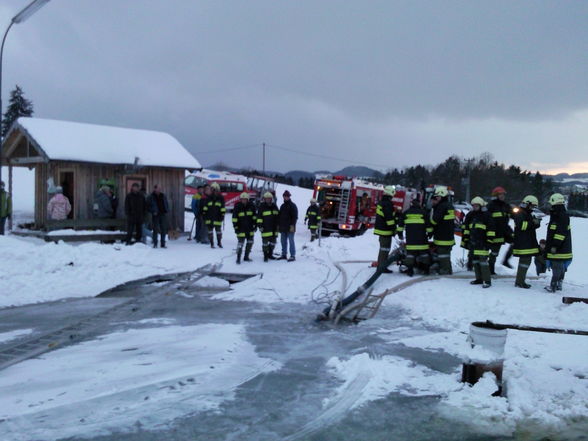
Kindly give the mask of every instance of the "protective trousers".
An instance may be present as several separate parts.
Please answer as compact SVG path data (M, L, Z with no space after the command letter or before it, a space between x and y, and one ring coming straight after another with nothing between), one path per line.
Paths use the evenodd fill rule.
M488 260L488 256L478 256L474 255L473 261L476 280L481 280L487 283L491 283L491 275L490 268Z
M237 263L240 263L241 259L241 256L244 244L245 244L245 251L244 260L249 262L250 258L249 256L253 245L254 240L253 239L253 234L248 237L239 237L237 247Z
M273 254L276 243L276 238L277 237L274 236L270 237L264 237L262 240L262 246L264 254L264 261L266 261L273 258Z
M405 258L403 263L407 268L407 274L411 276L414 274L414 269L415 265L421 268L425 274L429 274L430 259L429 252L424 250L407 250L407 254Z
M532 260L532 256L528 255L519 257L519 262L516 276L515 285L524 285L525 283L526 275Z
M491 274L495 274L495 263L500 251L500 249L502 245L501 243L490 244L490 253L488 261L490 272Z
M452 246L437 246L437 255L439 263L439 275L448 275L452 274L451 253Z
M378 269L383 270L386 268L386 263L389 253L390 255L392 240L392 236L379 236L379 240L380 246L378 256L377 264Z
M209 242L212 248L214 248L214 240L213 233L214 235L214 230L216 230L217 243L220 248L222 248L222 242L221 244L222 236L221 225L216 225L214 226L208 225L208 236Z

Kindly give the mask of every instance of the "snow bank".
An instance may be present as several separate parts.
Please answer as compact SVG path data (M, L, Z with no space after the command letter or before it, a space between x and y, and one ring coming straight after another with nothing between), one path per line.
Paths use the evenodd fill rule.
M253 346L246 341L244 328L239 325L208 324L188 327L175 326L130 330L102 336L98 339L45 354L43 358L26 361L5 370L0 377L0 421L0 434L2 439L21 440L96 436L114 431L133 431L135 427L153 428L179 416L198 411L216 409L223 401L231 399L237 386L259 374L279 369L278 363L257 356Z

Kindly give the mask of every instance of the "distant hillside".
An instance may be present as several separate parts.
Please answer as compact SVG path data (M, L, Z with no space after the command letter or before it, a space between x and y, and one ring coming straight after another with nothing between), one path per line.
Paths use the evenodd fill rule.
M560 173L555 175L551 176L552 177L554 181L573 180L584 180L588 179L588 173L576 173L572 174L564 173Z
M353 177L365 177L382 178L384 175L380 172L371 168L362 166L348 166L332 174L343 175Z
M297 170L293 170L295 171L290 171L284 174L286 178L291 178L295 184L296 186L301 178L310 178L314 179L315 175L315 173L305 171Z

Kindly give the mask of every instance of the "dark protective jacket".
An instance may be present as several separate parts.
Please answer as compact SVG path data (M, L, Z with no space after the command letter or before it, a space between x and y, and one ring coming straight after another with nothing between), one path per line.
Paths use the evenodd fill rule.
M238 238L249 237L253 237L257 224L256 212L255 205L250 200L245 203L239 201L234 207L232 217L233 227Z
M519 208L517 212L513 212L512 217L515 223L513 247L513 255L518 256L533 256L539 253L539 249L536 237L536 230L539 226L540 223L538 219L534 219L530 211L526 208Z
M472 213L468 220L469 237L469 247L473 252L474 256L488 256L490 252L489 247L495 237L494 224L493 219L487 209L487 207L483 207L479 210L472 210L468 215Z
M129 192L125 198L125 214L128 220L135 223L139 222L143 222L147 211L147 202L144 195L140 192Z
M297 206L290 200L285 202L280 206L279 213L279 231L283 233L290 232L291 227L295 228L298 217L298 213Z
M258 208L257 219L257 223L259 230L260 228L262 238L271 237L275 237L277 234L279 223L279 211L277 206L274 202L268 203L264 201L260 203Z
M494 199L488 204L487 208L492 218L495 232L495 236L491 243L497 243L512 242L512 230L509 225L509 221L512 208L509 204L498 199Z
M462 237L460 247L464 248L469 250L471 245L470 240L470 224L475 210L470 210L466 215L462 223L461 227L462 233Z
M396 232L396 216L391 197L388 195L384 195L376 207L376 219L375 223L374 234L381 236L393 236Z
M311 204L308 208L306 212L305 219L307 222L308 228L312 230L314 229L318 229L319 223L321 220L320 210L317 204Z
M398 219L397 231L400 233L404 232L406 248L407 251L427 251L429 248L427 234L432 232L432 226L430 225L430 221L427 215L426 210L418 206L412 206L402 214Z
M570 219L564 205L554 205L550 213L550 219L547 230L546 245L547 259L552 260L567 260L572 259L572 245ZM555 252L552 252L552 248L555 248Z
M455 243L454 235L455 221L455 211L453 205L445 197L432 209L431 219L431 223L433 227L434 240L434 244L438 246L453 246Z
M202 210L204 219L207 226L218 226L222 225L226 211L224 197L219 193L213 193L205 199L205 202Z

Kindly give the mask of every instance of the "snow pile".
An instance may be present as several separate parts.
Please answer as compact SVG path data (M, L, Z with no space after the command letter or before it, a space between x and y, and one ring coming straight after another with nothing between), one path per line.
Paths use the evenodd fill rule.
M233 398L234 388L257 375L279 369L278 363L257 356L252 345L246 341L244 327L237 325L206 324L186 327L174 326L131 330L102 336L98 339L62 349L6 369L0 377L0 421L0 438L13 440L48 439L107 434L113 431L132 431L134 426L152 428L176 417L200 410L216 409L225 400ZM18 429L26 426L26 433Z
M1 333L0 334L0 343L6 343L20 338L29 335L33 333L33 329L21 329L17 330L7 332Z

